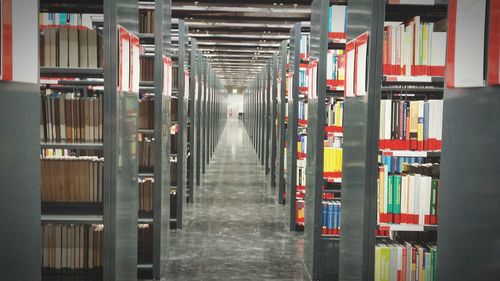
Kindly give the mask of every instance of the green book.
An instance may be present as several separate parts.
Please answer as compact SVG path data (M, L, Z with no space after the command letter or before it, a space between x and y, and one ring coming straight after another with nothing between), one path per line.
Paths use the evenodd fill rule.
M387 195L388 200L387 205L387 212L389 220L389 222L393 222L393 215L394 211L393 202L393 189L394 183L393 185L394 179L394 175L389 175L388 178L388 186Z
M435 220L437 213L437 198L438 184L439 180L434 178L432 179L431 190L430 210L431 220L431 224L434 224L438 222Z
M399 175L394 175L393 178L393 211L394 215L398 217L398 219L395 218L395 222L400 223L401 205L401 176Z
M380 281L391 281L390 278L390 248L387 246L382 246L381 248L380 255L381 259L380 260Z

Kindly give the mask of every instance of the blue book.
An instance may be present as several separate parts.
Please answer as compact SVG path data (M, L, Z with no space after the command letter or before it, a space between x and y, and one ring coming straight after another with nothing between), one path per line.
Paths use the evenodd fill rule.
M333 230L334 224L334 206L333 202L329 202L328 204L327 221L327 228L328 234L331 234Z
M327 223L328 207L328 203L326 202L322 202L322 228L326 228L327 227Z

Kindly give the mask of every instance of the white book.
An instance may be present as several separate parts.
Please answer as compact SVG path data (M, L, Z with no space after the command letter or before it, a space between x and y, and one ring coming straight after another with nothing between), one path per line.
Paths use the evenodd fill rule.
M403 175L402 177L401 175L401 215L403 216L407 214L407 193L408 189L407 188L407 184L408 176Z
M408 186L409 198L410 198L409 203L408 210L409 208L409 214L413 216L414 215L416 215L415 206L415 189L416 191L415 184L415 176L409 176L409 182Z
M345 27L346 19L346 12L347 6L341 5L333 5L332 8L332 32L341 33L347 32L346 31L346 25Z
M59 49L59 67L68 67L68 42L69 44L68 37L68 28L62 27L60 28L59 29L59 39L58 43Z
M446 32L432 32L431 34L430 61L430 65L433 66L444 66L446 61L447 34Z
M381 100L380 105L380 109L379 128L379 139L384 139L385 135L385 100Z
M455 42L450 42L450 48L455 48L454 81L454 87L480 87L484 86L484 57L486 6L486 0L463 0L457 1L456 22L456 30L451 32L455 32Z
M385 120L384 131L385 135L384 136L384 140L390 140L391 138L391 129L392 109L392 101L390 100L385 100L386 103L385 108L385 113L384 122Z

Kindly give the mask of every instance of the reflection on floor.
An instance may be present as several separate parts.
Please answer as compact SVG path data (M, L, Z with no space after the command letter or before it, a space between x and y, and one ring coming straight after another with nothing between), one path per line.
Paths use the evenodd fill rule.
M196 189L195 204L187 207L184 229L170 233L170 261L168 265L168 280L307 280L302 260L303 252L303 240L301 236L285 230L284 208L276 205L262 167L258 162L255 152L242 124L236 120L229 120L225 132L203 179L202 186Z

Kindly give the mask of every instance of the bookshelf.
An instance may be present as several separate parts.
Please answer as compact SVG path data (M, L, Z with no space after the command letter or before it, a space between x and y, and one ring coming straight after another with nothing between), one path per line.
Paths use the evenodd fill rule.
M144 56L152 57L152 64L140 66L149 69L141 69L144 79L140 84L140 97L143 102L150 102L150 109L144 106L140 107L139 114L146 122L139 122L139 139L146 139L151 138L154 143L151 152L155 154L151 169L144 169L139 165L139 206L145 208L139 208L138 225L138 251L137 274L139 279L150 279L159 280L165 277L165 272L164 268L167 257L168 228L170 223L170 193L165 191L170 188L170 128L164 124L170 124L170 103L171 87L163 84L167 80L154 77L167 77L172 74L165 72L164 58L171 61L171 17L171 0L158 0L151 2L142 2L139 6L139 29L141 33L141 46L145 51ZM145 77L146 72L150 77Z
M92 168L78 169L65 177L74 180L76 175L91 175L96 182L86 182L99 191L91 189L81 196L76 197L77 201L69 201L63 198L44 197L50 200L43 202L42 215L41 219L43 231L41 236L44 243L59 230L69 233L79 232L81 238L92 239L95 249L93 263L75 265L65 264L52 264L44 258L42 274L44 280L72 278L79 278L95 280L132 280L136 277L138 241L137 231L139 198L137 184L138 180L137 149L138 108L139 92L136 88L140 82L132 75L131 88L125 82L129 74L119 74L119 57L124 56L118 49L123 44L131 44L135 47L135 37L138 32L138 1L98 1L90 5L79 3L62 3L65 1L40 1L40 12L47 14L42 20L43 42L39 45L44 49L40 72L42 88L47 94L47 85L63 85L68 87L49 89L49 93L61 92L75 103L82 103L87 112L93 126L82 135L67 134L65 138L56 136L55 140L46 141L41 152L44 162L63 165L67 167L84 164ZM72 25L80 13L84 18L86 14L96 12L102 15L101 19L91 19L91 25L79 30L67 29L67 25ZM66 18L66 24L55 27L45 27L51 17L46 13L75 13ZM57 46L65 46L69 43L68 58L62 51L57 58L50 56ZM73 143L84 144L79 146L54 144L62 141L69 137ZM53 40L51 36L61 32L60 42ZM88 45L74 45L75 38ZM42 253L52 251L46 243ZM131 48L132 56L138 55L137 49ZM99 143L98 147L87 144L90 142ZM88 91L81 90L82 86L92 89ZM74 94L73 98L68 97L68 92ZM80 268L85 270L74 270L68 268ZM45 42L56 44L46 46ZM134 161L122 161L122 159L131 159ZM70 246L70 241L62 239ZM63 40L69 36L69 42ZM60 158L52 158L51 154ZM52 179L60 179L59 175ZM125 28L129 33L119 28ZM132 66L138 66L132 61Z
M341 205L343 126L342 122L343 108L343 80L344 72L342 58L345 47L345 32L341 23L344 16L347 3L343 1L334 1L314 0L311 5L312 18L310 36L311 47L310 52L308 74L309 78L307 86L309 89L307 130L308 136L307 155L315 156L308 159L306 167L306 179L307 192L305 196L306 207L305 212L306 225L304 239L304 261L308 272L314 280L339 280L340 223Z
M273 54L273 57L270 62L270 92L271 90L270 99L270 131L271 135L270 140L270 168L271 182L271 186L275 191L276 185L276 172L278 164L277 161L277 151L278 147L277 143L278 139L278 121L279 121L277 97L278 93L278 87L281 85L278 85L279 65L278 59L279 55L279 51ZM279 193L277 190L273 193ZM278 200L279 195L275 198Z
M277 185L276 192L277 203L284 205L285 203L286 169L286 153L287 131L287 85L286 87L287 77L288 45L288 41L284 40L280 45L278 61L276 65L276 73L277 77L276 81L277 87L277 124L277 139L276 156L277 158L276 163L277 165L276 180Z
M389 42L394 34L409 32L413 27L422 24L421 33L431 31L428 36L434 36L433 32L439 32L439 21L447 18L447 1L435 1L434 5L409 5L367 1L349 2L347 34L348 42L366 32L370 33L367 48L366 95L345 98L344 129L345 140L342 185L342 229L340 244L340 279L371 279L380 272L380 255L387 249L387 245L395 245L393 241L400 241L410 253L415 248L434 257L436 249L437 222L428 223L426 210L417 210L416 221L411 221L415 216L408 216L400 209L417 199L421 206L429 206L426 195L408 201L404 195L398 196L399 192L408 192L397 182L413 177L420 182L418 190L425 190L424 177L439 184L439 172L435 174L434 167L440 167L441 158L440 144L433 147L431 140L432 126L443 122L439 117L427 125L422 125L422 131L429 130L429 142L419 133L412 136L413 117L408 116L404 119L406 112L416 112L412 106L432 107L442 102L444 77L429 72L434 66L429 53L445 49L436 47L419 49L415 47L410 51L403 46L399 49L401 53L393 52L394 44ZM433 175L421 170L405 170L416 166L422 168L421 164L402 164L405 163L428 163L432 169ZM362 19L352 10L361 11L371 16ZM412 52L416 53L413 60L407 57ZM390 189L395 191L394 196L387 195ZM396 115L392 116L390 112L394 106ZM439 37L433 37L432 43L438 42ZM396 54L388 57L388 50ZM352 252L361 253L353 258ZM386 198L396 198L394 203ZM405 23L404 29L400 29L401 23ZM399 129L403 127L408 128L406 132ZM430 120L432 108L428 112ZM423 114L421 120L428 119ZM438 111L434 116L440 116ZM430 204L432 211L432 198Z
M498 108L500 100L497 94L499 90L498 86L488 86L472 88L450 88L446 83L444 91L443 140L443 150L441 156L441 181L443 188L440 193L439 204L439 230L437 242L438 246L438 267L437 280L443 280L452 279L465 280L478 277L483 280L495 279L499 271L499 267L491 262L499 259L497 246L494 242L499 229L498 220L488 219L499 216L498 208L493 207L499 197L498 188L498 174L494 165L495 157L499 153L497 144L500 133L498 123ZM486 26L489 33L494 27L488 20L494 20L499 10L493 10L489 5L495 1L487 1L486 16ZM486 47L485 52L485 73L489 75L492 69L486 64L492 57L490 52L494 49ZM470 211L461 214L459 210L467 205L471 206ZM487 47L490 42L491 38L486 35L485 42ZM449 14L452 15L452 1L449 1ZM467 136L463 136L463 128L467 128ZM470 241L471 236L473 243L463 243L463 241ZM485 211L489 212L487 218L483 215ZM461 258L466 253L469 258L465 259ZM452 48L449 40L447 50ZM463 175L460 171L467 171L467 175ZM464 245L459 248L455 245ZM483 270L486 265L489 269ZM488 76L483 76L485 81ZM476 42L470 42L475 46Z
M189 204L194 202L194 190L197 165L196 161L197 153L196 147L198 141L195 135L196 129L198 125L198 120L197 118L198 114L196 110L198 91L198 63L199 55L198 53L196 39L190 37L190 50L189 54L190 64L189 94L188 109L188 142L187 171L188 177L187 182L188 200Z
M263 80L264 108L264 135L263 133L264 140L263 155L265 171L265 175L269 175L270 171L270 164L272 160L270 159L271 155L271 143L272 137L271 133L272 125L271 125L273 117L272 112L272 107L273 103L271 99L272 97L272 83L271 79L272 73L272 60L267 60L265 67Z
M309 36L310 26L309 22L297 22L291 30L289 58L289 68L287 74L290 85L290 91L288 95L288 118L287 131L288 135L287 144L287 153L286 157L287 161L286 186L286 202L290 202L286 210L287 228L291 231L304 231L304 223L305 195L306 191L305 184L305 169L307 155L305 151L308 135L308 122L307 117L308 99L308 95L306 87L302 87L306 81L306 71L308 63L309 52L307 49L309 45L307 41ZM300 152L298 143L300 139L301 143Z
M203 130L203 76L203 63L202 52L199 50L197 50L196 67L196 76L195 78L197 82L195 84L195 111L194 109L195 126L194 139L195 143L194 148L195 170L195 186L200 186L201 181L203 154L202 150L203 142L202 134Z
M182 229L184 212L184 203L187 202L187 192L186 188L187 180L187 137L188 131L187 120L189 97L189 43L187 35L188 33L188 28L183 20L174 19L172 22L172 34L178 35L178 40L174 42L173 47L174 75L178 75L172 79L173 83L172 87L173 91L171 106L172 113L171 128L172 145L171 149L171 153L175 160L171 160L171 163L175 163L171 169L171 175L175 175L171 182L171 206L170 223L171 229Z
M3 121L0 127L1 142L0 157L5 160L0 164L2 176L2 195L0 199L1 219L4 226L0 232L0 236L3 241L0 259L4 262L2 266L2 278L8 280L24 279L29 280L41 280L40 271L42 265L40 258L41 240L40 216L41 202L39 187L41 183L40 168L40 93L38 71L39 54L32 47L38 45L38 1L30 0L21 2L12 2L11 12L12 18L12 45L17 51L12 58L12 67L20 69L22 73L13 72L11 80L4 75L0 85L1 92L0 101L0 114ZM2 9L2 21L7 9L5 3ZM5 56L2 56L2 69L4 69ZM2 39L2 50L5 54L5 46ZM19 53L22 57L23 61L19 61ZM2 35L6 32L2 29Z
M208 124L209 124L208 117L208 95L207 93L208 89L207 85L208 83L208 66L206 58L202 58L201 61L201 111L202 119L203 121L201 125L200 135L201 137L201 170L202 174L206 174L206 167L208 162L207 153L208 149L207 148Z

